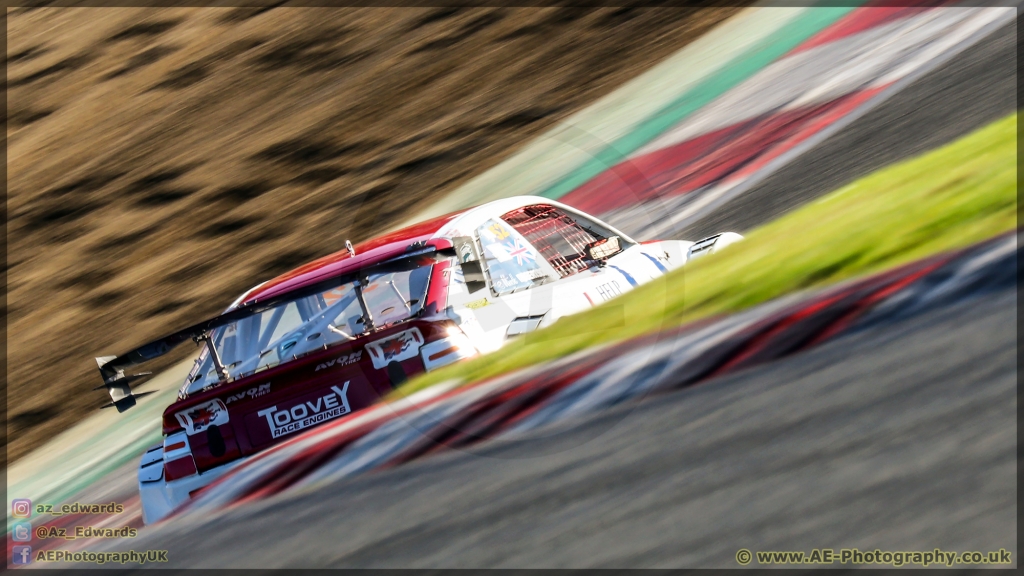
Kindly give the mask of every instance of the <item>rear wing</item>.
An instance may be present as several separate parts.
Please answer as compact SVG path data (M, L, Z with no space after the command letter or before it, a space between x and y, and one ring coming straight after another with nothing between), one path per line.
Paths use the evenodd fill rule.
M693 243L688 250L687 255L687 261L708 254L713 253L728 245L743 239L741 235L731 232L726 232L704 238Z
M446 247L412 245L413 251L382 263L368 266L336 276L329 277L298 289L262 300L256 300L143 345L119 356L105 356L95 358L104 383L95 390L105 388L111 397L111 402L102 408L115 407L120 413L136 405L136 399L154 392L134 393L130 384L149 376L151 372L125 375L124 370L165 355L181 343L191 340L198 342L208 338L211 331L253 315L262 313L293 300L325 292L369 275L405 271L412 267L424 266L452 258L456 255L450 244Z

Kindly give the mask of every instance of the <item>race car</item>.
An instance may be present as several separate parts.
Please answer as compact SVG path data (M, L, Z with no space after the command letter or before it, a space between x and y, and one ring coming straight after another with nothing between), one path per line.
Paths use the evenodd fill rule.
M191 339L203 347L175 400L162 414L163 442L147 450L137 471L144 521L148 524L164 518L195 493L250 456L306 430L368 407L413 376L500 348L509 339L551 324L559 318L601 304L688 262L743 238L736 233L723 233L696 242L676 241L637 242L604 222L553 200L528 195L502 199L405 228L331 254L248 290L221 314L123 354L96 359L113 407L122 412L132 407L143 394L132 393L131 383L149 374L125 375L124 370L167 353L175 346Z

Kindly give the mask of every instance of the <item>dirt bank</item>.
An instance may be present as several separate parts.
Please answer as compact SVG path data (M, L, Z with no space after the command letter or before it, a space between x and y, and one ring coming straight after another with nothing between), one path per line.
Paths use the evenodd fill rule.
M347 237L357 242L495 164L531 138L676 51L739 8L476 9L284 8L164 9L78 8L10 9L7 20L8 136L8 457L13 460L105 403L92 357L118 353L220 310L244 289L313 258L340 249ZM184 346L177 358L194 350Z

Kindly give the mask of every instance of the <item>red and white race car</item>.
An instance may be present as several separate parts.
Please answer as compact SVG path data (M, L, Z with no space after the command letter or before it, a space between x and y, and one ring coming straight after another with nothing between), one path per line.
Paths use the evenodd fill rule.
M97 358L104 383L118 412L131 408L142 394L133 394L129 384L144 375L124 375L125 369L167 353L173 347L190 339L204 345L175 402L163 412L164 441L144 454L138 471L144 521L158 521L245 458L309 428L368 407L414 375L500 348L507 339L550 324L559 318L598 305L689 261L742 238L729 232L695 242L672 241L637 242L607 224L560 203L540 197L521 196L504 199L408 227L320 259L250 289L221 314L122 355Z

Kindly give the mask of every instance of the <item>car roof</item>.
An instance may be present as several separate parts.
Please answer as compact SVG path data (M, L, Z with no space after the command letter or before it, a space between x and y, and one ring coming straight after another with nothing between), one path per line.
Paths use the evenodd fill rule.
M346 249L327 255L289 271L251 289L236 301L231 308L282 294L308 286L328 277L341 275L400 255L405 252L411 244L433 238L441 228L465 211L458 211L418 223L354 245L356 256L352 257Z
M240 297L227 310L302 288L323 279L344 274L401 255L414 243L440 237L450 238L457 236L471 235L476 228L490 218L496 218L514 209L535 204L547 204L580 214L585 214L557 201L537 196L516 196L494 200L478 206L432 218L363 242L355 246L356 256L352 258L346 249L320 258L254 287ZM630 240L623 233L616 231L625 239Z

